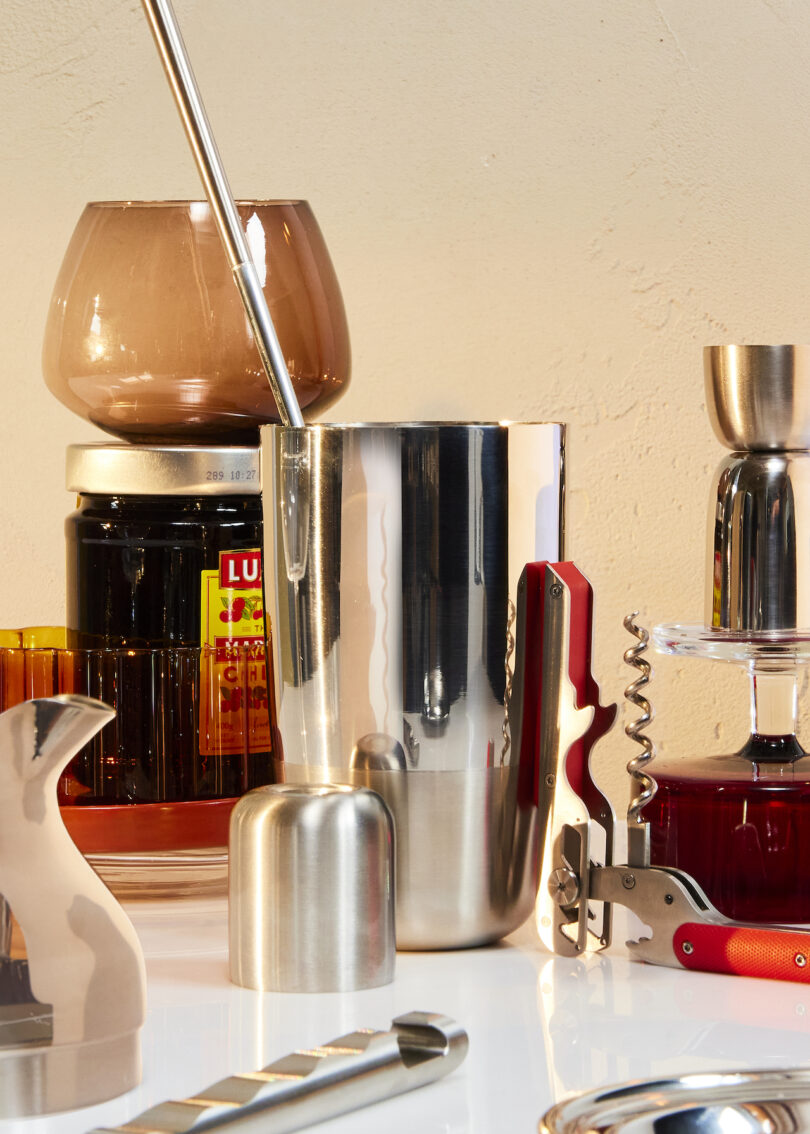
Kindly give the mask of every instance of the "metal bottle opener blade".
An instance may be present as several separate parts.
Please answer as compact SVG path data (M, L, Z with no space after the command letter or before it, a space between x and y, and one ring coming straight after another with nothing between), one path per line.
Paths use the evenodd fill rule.
M394 1019L389 1033L364 1028L315 1048L293 1052L260 1071L230 1076L187 1099L163 1102L116 1128L98 1128L90 1134L127 1134L134 1131L152 1134L184 1134L223 1127L255 1115L260 1116L262 1134L286 1134L433 1082L456 1068L466 1058L468 1035L456 1022L443 1015L416 1011Z
M525 632L542 634L542 673L537 694L539 704L540 776L542 852L537 918L539 935L549 950L569 957L603 949L611 942L610 905L620 903L638 916L651 933L626 944L633 958L667 966L810 983L810 932L784 927L741 924L721 915L692 877L679 870L650 866L648 860L613 866L613 815L608 802L594 783L590 770L590 752L596 740L611 728L617 707L599 707L599 690L590 672L592 633L592 591L588 582L573 564L531 564L526 569L531 588L542 588L542 613ZM605 841L600 854L599 836Z

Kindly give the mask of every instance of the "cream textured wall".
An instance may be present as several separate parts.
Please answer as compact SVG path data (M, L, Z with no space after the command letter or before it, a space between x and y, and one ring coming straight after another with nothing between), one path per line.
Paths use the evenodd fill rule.
M617 3L549 0L330 0L176 0L176 6L236 194L243 196L305 196L314 205L342 283L353 337L354 383L333 418L561 419L570 423L569 551L594 582L597 598L597 672L608 696L618 698L627 679L619 658L627 643L620 618L637 606L646 622L702 618L705 512L711 471L722 455L704 413L700 348L710 342L809 341L810 9L802 0L621 0ZM45 390L38 361L50 288L75 221L86 199L200 196L199 185L137 0L4 0L0 63L2 422L2 626L62 621L63 519L73 504L62 486L64 445L103 436L62 409ZM660 747L668 752L729 749L745 736L745 679L717 666L660 659L654 688ZM615 731L599 760L620 797L628 743Z

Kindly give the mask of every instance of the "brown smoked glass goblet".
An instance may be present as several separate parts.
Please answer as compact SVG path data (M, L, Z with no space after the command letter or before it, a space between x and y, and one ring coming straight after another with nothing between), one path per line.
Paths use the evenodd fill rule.
M56 281L46 327L42 364L47 386L68 408L115 436L138 443L254 444L261 424L280 420L208 202L102 202L87 204L77 224ZM350 371L350 347L344 306L335 272L315 217L305 201L242 201L237 206L299 403L307 419L322 411L346 388Z

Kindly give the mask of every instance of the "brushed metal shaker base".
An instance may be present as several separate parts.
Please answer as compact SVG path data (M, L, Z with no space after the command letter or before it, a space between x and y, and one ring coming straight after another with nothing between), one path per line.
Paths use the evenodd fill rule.
M539 852L536 809L516 805L517 769L509 767L458 771L378 770L328 769L278 762L274 768L279 782L304 783L327 782L369 787L382 797L395 819L395 852L396 944L398 950L438 950L480 946L495 942L521 926L533 912L537 892Z

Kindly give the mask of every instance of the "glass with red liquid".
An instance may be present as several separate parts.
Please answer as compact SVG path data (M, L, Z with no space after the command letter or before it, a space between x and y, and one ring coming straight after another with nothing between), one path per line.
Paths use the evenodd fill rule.
M801 639L749 638L708 630L689 632L689 628L662 627L655 630L656 645L668 651L747 663L751 681L751 735L739 753L656 762L649 768L659 788L642 815L650 823L652 864L684 869L701 885L714 905L725 915L738 920L761 923L810 923L810 759L796 738L797 679L796 666L808 644Z

